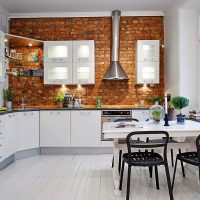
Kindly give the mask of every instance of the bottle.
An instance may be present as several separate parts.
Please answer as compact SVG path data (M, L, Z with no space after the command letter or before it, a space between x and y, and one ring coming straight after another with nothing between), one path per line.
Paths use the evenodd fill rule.
M101 108L102 98L98 97L96 100L96 108Z

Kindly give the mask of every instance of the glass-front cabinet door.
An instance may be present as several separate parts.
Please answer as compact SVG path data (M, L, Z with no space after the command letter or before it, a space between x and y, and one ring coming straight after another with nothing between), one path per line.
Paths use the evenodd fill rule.
M5 40L5 35L1 30L0 32L0 56L2 56L3 57L5 53L5 43L4 38Z
M138 62L137 65L137 84L158 84L159 82L159 62Z
M73 63L73 84L93 84L95 83L94 66L94 62L83 62L81 63Z
M44 43L44 61L47 62L65 62L72 63L72 41L47 41L45 42Z
M83 41L73 41L73 62L93 62L94 60L94 40L87 40Z
M138 40L137 43L137 61L140 62L159 62L159 56L160 58L159 52L160 48L160 44L159 40Z
M72 82L72 63L44 63L44 84L52 84L56 85L67 84L71 84Z

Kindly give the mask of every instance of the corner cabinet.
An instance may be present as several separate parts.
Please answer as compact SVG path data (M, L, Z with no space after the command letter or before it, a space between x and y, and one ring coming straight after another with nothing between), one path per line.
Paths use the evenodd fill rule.
M70 111L57 111L51 110L53 111L40 111L40 146L43 147L70 147Z
M80 84L84 85L91 84L95 84L95 78L94 45L94 40L85 40L83 41L48 41L44 43L44 84L50 84L57 85L55 84L61 85L59 84L75 85Z
M159 71L160 65L160 41L158 40L138 40L137 43L137 59L136 57L137 63L137 84L157 84L160 82L159 79L160 69Z
M87 111L71 111L71 147L100 147L101 145L101 111L95 111L89 110Z

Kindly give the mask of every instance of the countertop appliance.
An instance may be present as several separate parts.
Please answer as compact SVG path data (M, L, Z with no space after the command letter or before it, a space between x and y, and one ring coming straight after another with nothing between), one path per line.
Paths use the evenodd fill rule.
M103 123L106 122L111 122L116 121L114 120L121 118L119 119L123 118L127 119L128 118L132 118L132 111L130 110L102 110L101 117L101 140L104 141L108 141L106 138L106 140L104 139L103 130Z

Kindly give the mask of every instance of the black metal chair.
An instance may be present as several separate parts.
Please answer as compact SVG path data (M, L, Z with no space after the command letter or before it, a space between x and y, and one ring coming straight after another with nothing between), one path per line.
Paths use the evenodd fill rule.
M133 166L148 167L155 167L156 182L157 188L159 183L158 178L158 170L157 166L164 165L165 167L167 180L170 199L171 200L175 199L173 197L169 171L167 159L167 146L169 138L169 134L165 131L143 131L139 132L133 132L129 134L128 135L126 139L127 146L128 150L128 153L123 154L123 159L121 172L120 179L120 184L119 189L122 190L123 175L124 171L124 166L126 162L128 165L128 170L127 187L126 200L129 200L130 188L131 167ZM136 136L140 136L140 138L145 137L149 135L159 135L157 134L165 136L165 138L164 143L135 143L131 143L131 141L132 137ZM163 148L164 150L163 157L159 154L151 151L151 152L146 151L142 152L131 152L132 148L147 149Z
M117 118L119 119L115 119L114 122L125 122L123 121L127 122L136 121L134 122L139 122L139 120L135 118ZM122 151L122 150L119 150L119 161L118 168L120 174L121 166ZM119 145L120 144L126 144L126 139L122 139L124 138L118 140ZM114 157L113 155L112 164L112 168L114 165ZM139 138L138 137L137 141L131 141L134 142L139 142Z
M184 162L188 164L195 165L193 166L198 166L199 170L199 182L200 180L200 135L199 135L196 140L196 144L197 150L196 152L186 152L177 154L176 159L175 165L173 178L172 185L172 190L173 190L175 178L177 166L177 161L180 160L181 162L182 172L184 179L185 177L185 171L182 163Z

